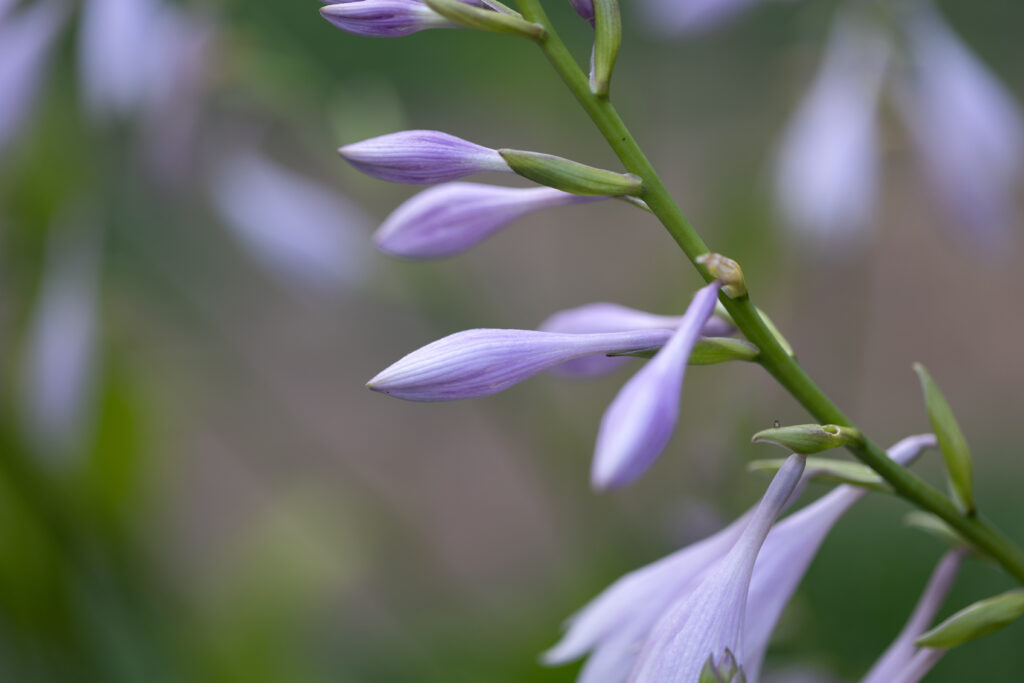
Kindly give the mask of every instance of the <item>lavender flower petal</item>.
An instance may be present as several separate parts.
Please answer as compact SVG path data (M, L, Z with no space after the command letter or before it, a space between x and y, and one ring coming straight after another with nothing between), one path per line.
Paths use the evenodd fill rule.
M453 28L457 26L417 0L355 0L350 2L344 2L326 5L320 9L321 15L337 28L353 34L374 37L400 37L431 28Z
M421 259L448 256L470 248L509 223L525 215L544 208L598 200L604 198L575 195L548 188L510 188L471 183L454 182L428 189L416 195L398 207L384 222L375 236L375 244L384 252L401 257Z
M887 683L917 683L930 671L946 652L944 649L922 648L914 655L904 668L897 673L893 678L887 680Z
M825 60L808 92L785 132L778 153L776 175L776 197L783 217L789 226L804 235L826 243L846 243L863 234L873 215L878 187L879 169L876 108L890 53L889 42L872 28L851 18L841 17L832 31Z
M331 190L250 152L234 154L216 173L211 184L214 203L225 223L254 258L288 285L297 287L304 293L331 293L342 287L356 285L365 278L371 252L364 236L370 222L368 217L350 201Z
M657 328L674 329L680 324L682 317L658 315L611 303L593 303L558 312L546 319L537 329L546 331L568 333L584 333L607 332ZM605 374L616 369L631 360L626 357L588 356L567 362L552 368L552 372L569 377L590 377ZM736 330L731 324L719 317L711 317L701 330L700 336L726 336Z
M688 359L703 327L712 314L721 284L715 281L697 292L675 333L662 350L626 383L604 414L597 439L591 479L594 487L601 490L627 484L641 475L655 460L667 444L676 425L681 387Z
M472 174L489 171L511 172L510 168L498 152L442 132L426 130L411 130L381 136L348 145L339 149L339 153L357 169L374 177L393 182L417 184L433 184L457 179Z
M975 244L990 250L1003 246L1016 223L1014 216L1014 194L1024 170L1024 116L1008 91L959 39L933 8L925 6L914 13L907 28L911 55L909 67L895 85L896 102L921 158L926 175L936 194L958 225L965 227Z
M580 17L587 21L593 26L595 22L595 10L593 0L569 0L569 2L572 7Z
M772 525L786 505L802 476L805 460L803 456L793 455L787 459L774 478L735 545L694 590L671 607L654 627L637 660L629 681L656 681L667 683L691 683L697 681L709 655L716 664L729 651L743 662L743 632L748 590L758 555Z
M622 352L662 346L672 334L666 330L649 330L601 334L573 335L527 330L477 329L456 333L412 352L374 377L367 386L373 390L409 400L422 401L447 401L481 397L500 392L554 365L579 356L596 353Z
M12 140L31 111L41 89L51 46L67 16L67 5L57 0L44 0L4 18L0 26L0 109L0 151Z
M644 12L646 23L651 31L666 37L670 37L688 34L695 34L715 29L762 0L646 0L641 6Z
M910 680L910 672L916 671L920 661L915 666L913 660L921 648L915 645L915 641L928 628L952 587L966 553L964 549L960 548L947 552L937 565L908 621L897 637L860 683L890 683L897 680ZM921 674L927 672L938 658L937 656Z

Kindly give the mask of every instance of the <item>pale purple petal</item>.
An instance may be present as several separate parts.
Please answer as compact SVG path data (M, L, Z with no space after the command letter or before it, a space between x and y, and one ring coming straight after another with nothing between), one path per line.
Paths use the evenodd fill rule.
M66 232L56 228L49 245L43 281L30 325L22 377L23 411L24 424L32 442L46 457L65 458L80 449L88 433L97 358L96 344L100 271L100 245L97 235L91 232Z
M602 302L589 304L555 313L538 326L539 330L567 333L588 333L621 331L656 328L675 329L681 322L682 316L657 315L620 305ZM551 371L563 376L580 377L590 377L608 373L628 362L628 357L587 356L553 367ZM711 317L701 330L701 336L725 336L734 333L735 329L729 322L717 317Z
M728 648L742 663L743 659L743 633L748 589L758 554L771 527L788 502L802 476L805 460L804 456L792 455L787 459L774 478L735 545L693 591L670 607L652 630L639 656L629 680L634 682L695 683L709 656L717 663Z
M357 284L365 278L372 253L365 237L370 225L368 217L351 201L330 189L253 153L246 152L233 155L218 169L211 184L214 203L225 223L242 245L259 262L287 284L322 293Z
M646 0L640 5L644 12L644 18L650 30L665 37L669 37L699 32L714 29L762 0Z
M30 113L41 90L51 47L67 15L67 4L54 0L44 0L4 18L0 25L0 151L4 148L16 135Z
M775 190L781 213L787 225L802 235L827 244L847 243L863 235L874 214L880 174L877 133L877 104L891 49L887 40L872 28L855 19L839 18L830 37L826 57L811 87L791 121L781 141L777 159Z
M326 5L320 9L321 15L336 27L353 34L375 37L400 37L431 28L452 28L456 26L418 0L356 0Z
M442 132L427 130L411 130L381 136L348 145L339 149L339 153L357 169L374 177L393 182L417 184L434 184L453 180L477 173L489 171L511 172L510 168L498 152Z
M456 333L414 351L380 373L368 383L369 388L401 398L418 401L446 401L481 397L500 392L560 362L586 354L620 352L659 347L669 339L671 332L664 330L651 330L585 335L571 335L530 330L476 329Z
M1019 187L1024 164L1024 120L1019 107L1005 87L969 50L932 8L926 7L913 13L908 29L911 58L896 85L896 102L917 149L926 173L938 199L950 213L953 224L967 231L977 245L993 250L1005 244L1011 230L1015 227L1014 192Z
M840 486L810 505L784 519L771 530L756 564L749 594L747 622L744 633L745 647L744 668L749 680L756 681L775 626L832 527L849 508L866 494L866 489L850 486ZM916 459L925 449L936 446L935 436L929 434L908 437L893 445L887 452L890 458L903 466Z
M946 652L946 649L922 648L914 655L904 668L892 678L887 681L887 683L917 683L930 671Z
M920 649L915 642L929 627L952 587L966 553L964 549L960 548L947 552L937 565L909 619L897 637L860 683L890 683L895 680L899 680L904 671L910 672L913 660Z
M594 487L601 490L624 485L636 479L650 466L666 446L675 428L683 379L689 356L704 326L712 314L721 284L716 281L698 291L670 341L626 383L604 414L598 434L591 479Z
M471 183L454 182L437 186L419 193L398 207L383 223L373 239L380 250L396 256L419 259L434 258L452 255L468 249L511 222L537 210L569 204L600 200L605 198L574 195L550 188L510 188Z

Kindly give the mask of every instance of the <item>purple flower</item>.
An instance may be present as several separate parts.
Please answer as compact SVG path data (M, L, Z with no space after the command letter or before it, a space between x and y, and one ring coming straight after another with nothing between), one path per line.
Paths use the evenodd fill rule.
M735 663L743 662L743 636L748 590L759 553L772 525L787 504L803 473L805 457L794 454L787 459L775 476L736 543L693 590L670 606L653 628L640 653L630 677L631 681L657 681L661 683L695 683L708 662L717 669L730 659Z
M338 151L343 157L359 170L374 177L393 182L417 184L433 184L457 179L472 174L489 171L511 172L511 169L498 152L442 132L426 130L411 130L380 136L342 147Z
M593 0L569 0L570 4L579 16L590 23L593 27L595 20L595 10Z
M321 15L337 28L353 34L374 37L400 37L431 28L453 28L457 26L418 0L356 0L351 2L344 2L326 5L320 9Z
M32 110L41 88L51 46L67 16L67 5L56 0L43 0L10 15L0 17L0 151L14 137Z
M569 629L561 641L543 656L547 664L564 664L591 652L580 676L579 683L623 683L633 668L638 651L669 605L686 597L737 541L753 511L749 512L711 537L690 545L654 563L625 575L609 587L570 620ZM864 490L841 485L827 495L781 522L769 533L756 563L750 586L744 633L744 668L750 683L757 681L766 648L775 625L825 537L835 522L850 506L864 495ZM918 435L904 439L888 449L889 456L901 464L908 464L926 448L935 446L933 435Z
M1009 92L960 40L932 7L924 6L911 13L907 25L910 53L908 65L895 85L896 102L921 158L925 173L937 197L952 215L954 222L963 226L985 247L997 248L1005 243L1009 232L1015 225L1014 194L1024 170L1024 118Z
M889 42L868 24L849 17L841 17L833 29L825 59L812 85L784 134L777 158L776 198L788 227L827 243L843 242L863 233L873 216L878 186L879 169L876 109L889 58Z
M403 203L389 215L375 235L375 243L382 251L400 257L422 259L448 256L468 249L509 223L527 214L544 208L598 200L604 198L570 194L550 188L512 188L470 183L455 182L445 184L425 190Z
M475 329L457 333L436 341L409 354L374 377L367 385L371 389L400 398L418 401L447 401L481 397L500 392L552 366L583 355L623 352L659 347L671 337L671 331L659 329L599 334L561 334L529 330Z
M675 428L682 382L689 356L704 326L712 314L721 284L715 281L698 291L669 342L627 382L605 412L598 435L591 476L592 486L601 490L624 485L634 480L646 470L666 446Z
M371 252L364 236L370 221L361 209L332 190L252 153L235 153L218 169L211 184L214 203L222 218L245 249L258 261L287 284L308 292L328 293L359 283L365 278Z
M946 553L937 565L908 621L897 637L860 683L914 683L930 670L942 655L944 650L918 647L915 642L930 625L953 585L966 552L963 548L957 548Z
M608 332L658 328L676 329L682 320L681 316L658 315L611 303L593 303L555 313L546 320L537 328L544 331L567 333L585 333ZM552 371L564 376L579 377L589 377L609 373L631 360L627 357L588 356L557 365ZM700 336L726 336L734 331L733 325L720 318L712 316L701 330Z

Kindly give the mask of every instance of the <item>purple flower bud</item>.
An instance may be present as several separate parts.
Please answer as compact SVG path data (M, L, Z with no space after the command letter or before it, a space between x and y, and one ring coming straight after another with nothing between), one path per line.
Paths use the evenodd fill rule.
M582 335L561 334L529 330L475 329L457 333L436 341L409 354L374 377L367 385L371 389L404 399L418 401L447 401L481 397L500 392L554 365L583 355L633 351L659 347L669 339L671 332L667 330L654 330Z
M375 236L375 243L382 251L400 257L422 259L448 256L468 249L509 223L527 214L544 208L598 200L605 198L574 195L550 188L512 188L470 183L454 182L428 189L416 195L398 207L384 222Z
M937 565L909 619L897 637L860 683L914 683L930 670L944 651L930 648L920 648L914 643L930 625L953 585L966 552L964 548L957 548L946 553Z
M604 414L598 435L591 477L593 486L599 490L625 485L639 477L661 453L673 433L678 416L678 407L683 378L689 356L705 324L712 314L721 283L715 281L697 292L675 333L661 351L627 382Z
M787 459L774 478L736 543L693 591L676 602L655 625L638 658L630 680L672 683L692 683L697 681L709 657L716 666L729 651L742 663L744 623L747 606L747 596L756 561L770 529L787 504L803 473L805 457L794 454Z
M647 0L640 5L644 11L646 22L652 31L666 37L698 33L715 29L762 0Z
M453 28L457 26L417 0L356 0L351 2L343 2L324 6L320 10L321 15L337 28L353 34L374 37L400 37L431 28Z
M0 150L15 136L32 109L42 84L51 46L67 15L67 5L56 0L35 3L5 18L0 26Z
M553 314L539 326L540 330L564 333L586 333L609 332L657 328L676 329L682 320L681 316L671 316L657 315L611 303L592 303ZM627 357L589 356L566 362L551 370L563 376L590 377L608 373L631 360ZM720 318L711 317L701 330L701 336L726 336L734 331L733 325Z
M442 132L426 130L411 130L381 136L348 145L339 149L339 153L350 163L364 173L386 181L415 184L432 184L454 180L472 174L489 171L511 172L511 169L498 152Z
M595 22L595 10L593 0L569 0L569 2L572 7L580 17L587 21L593 26Z

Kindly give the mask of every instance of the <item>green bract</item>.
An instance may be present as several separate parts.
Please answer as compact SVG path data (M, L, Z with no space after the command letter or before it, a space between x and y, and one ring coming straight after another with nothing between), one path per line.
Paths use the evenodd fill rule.
M595 22L595 36L593 69L591 75L591 89L594 94L600 96L608 96L611 76L621 43L621 22L618 4L617 0L594 0Z
M752 441L756 443L765 442L777 445L796 453L811 454L853 443L860 443L864 439L858 429L851 427L842 427L835 425L826 425L806 424L774 428L760 431L753 436Z
M810 478L836 483L852 485L882 492L891 492L891 490L881 477L868 467L858 463L825 458L809 457L806 461L804 476ZM774 473L783 463L785 459L764 459L753 461L747 465L747 469L752 472L763 472Z
M1024 614L1024 589L1015 589L999 595L976 602L959 611L917 639L916 644L923 647L940 648L949 648L957 646L1001 629Z
M428 7L449 20L459 25L469 28L507 34L518 35L535 40L542 38L546 32L542 25L530 22L516 15L494 10L479 8L457 0L424 0Z
M920 379L927 409L932 426L945 461L953 494L963 511L968 514L973 514L975 510L972 488L972 462L969 448L950 407L943 394L926 369L919 363L914 363L914 369Z
M509 149L499 149L498 151L514 172L535 182L573 194L596 196L636 195L643 190L643 183L637 176L618 173L585 165L574 161L543 153Z

